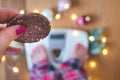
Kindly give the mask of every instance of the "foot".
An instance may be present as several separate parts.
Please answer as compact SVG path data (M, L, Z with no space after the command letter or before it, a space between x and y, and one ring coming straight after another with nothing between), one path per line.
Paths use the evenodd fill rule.
M88 59L87 48L83 46L84 45L77 43L79 44L76 44L73 50L68 59L68 60L73 59L78 59L82 62L80 63L83 63Z
M40 62L44 60L48 60L48 57L47 52L44 46L43 45L39 45L37 46L34 48L33 48L31 57L32 59L32 64L34 64Z
M72 52L76 55L74 56L82 62L80 63L84 63L88 58L88 55L87 48L83 46L83 45L78 43L78 45L77 43L74 49L74 52Z

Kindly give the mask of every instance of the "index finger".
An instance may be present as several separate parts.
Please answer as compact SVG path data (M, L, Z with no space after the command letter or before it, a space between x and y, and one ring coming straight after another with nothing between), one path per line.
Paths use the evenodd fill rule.
M15 16L17 16L19 13L17 11L8 9L2 8L0 8L0 23L4 23L8 21Z

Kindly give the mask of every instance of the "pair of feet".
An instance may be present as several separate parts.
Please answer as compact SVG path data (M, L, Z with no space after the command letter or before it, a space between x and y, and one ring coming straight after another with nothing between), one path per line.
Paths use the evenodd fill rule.
M78 43L79 44L76 44L73 50L69 55L70 55L67 59L67 60L74 59L79 59L81 63L83 63L87 60L88 56L87 52L87 48L86 48L82 45ZM35 47L32 51L32 55L31 56L32 60L32 64L35 64L44 60L48 60L48 53L46 49L43 45L39 45Z

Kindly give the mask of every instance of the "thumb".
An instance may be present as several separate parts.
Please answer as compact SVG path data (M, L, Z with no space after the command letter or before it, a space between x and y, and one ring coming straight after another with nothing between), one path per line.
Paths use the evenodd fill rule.
M11 26L6 28L5 28L0 31L0 53L2 53L6 50L10 43L12 41L20 35L26 31L24 30L26 30L24 26Z

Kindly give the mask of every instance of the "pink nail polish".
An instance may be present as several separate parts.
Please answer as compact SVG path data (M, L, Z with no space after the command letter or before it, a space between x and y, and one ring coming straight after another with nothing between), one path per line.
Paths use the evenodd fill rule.
M19 35L25 32L26 30L25 26L21 26L16 30L16 34Z

